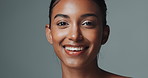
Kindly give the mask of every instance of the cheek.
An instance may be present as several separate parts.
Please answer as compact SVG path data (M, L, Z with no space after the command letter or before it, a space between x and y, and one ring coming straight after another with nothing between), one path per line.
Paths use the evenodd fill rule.
M97 44L101 44L102 34L101 30L97 29L99 30L93 30L85 32L84 31L85 39L86 37L89 42L90 40L90 43L94 45Z
M59 30L56 28L52 28L52 33L53 43L57 43L55 44L59 43L60 44L64 39L66 35L66 32Z
M85 31L85 36L87 40L88 40L90 44L90 48L89 48L87 56L89 56L88 60L89 58L89 62L95 59L100 50L101 44L102 34L101 30L97 29L93 29L95 30L87 31L87 34Z
M63 56L61 49L62 51L62 44L61 44L65 38L66 34L65 32L60 30L55 27L53 29L52 27L51 34L52 34L53 46L55 52L58 57L58 58L62 58L63 57L62 54Z

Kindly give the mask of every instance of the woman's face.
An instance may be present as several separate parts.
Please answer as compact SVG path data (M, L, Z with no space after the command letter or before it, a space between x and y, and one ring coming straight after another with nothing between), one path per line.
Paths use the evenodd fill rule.
M102 16L97 4L91 0L60 0L54 7L52 12L51 19L51 27L50 29L46 28L46 35L48 40L53 46L57 56L58 56L62 63L63 64L69 67L82 67L87 65L93 61L94 61L100 49L102 41L103 41L103 34L106 33L108 37L108 30L104 32L102 24Z

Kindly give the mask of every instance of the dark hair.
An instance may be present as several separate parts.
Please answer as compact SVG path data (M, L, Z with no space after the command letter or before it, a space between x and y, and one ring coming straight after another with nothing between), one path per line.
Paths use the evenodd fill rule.
M101 9L101 10L103 17L103 26L105 26L107 22L106 19L106 15L107 7L105 1L106 0L92 0L97 3ZM49 9L49 19L51 23L51 19L52 11L53 7L61 0L51 0L50 6Z

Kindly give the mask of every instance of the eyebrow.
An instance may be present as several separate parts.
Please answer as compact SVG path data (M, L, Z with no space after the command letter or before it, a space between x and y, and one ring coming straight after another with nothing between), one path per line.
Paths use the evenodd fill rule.
M83 18L92 16L97 18L99 17L95 14L87 13L89 14L85 14L80 17ZM69 18L71 18L67 15L63 14L57 14L54 18L54 19L58 17Z
M67 15L61 14L57 14L54 18L54 19L58 17L71 18Z
M95 14L87 13L89 14L85 14L81 16L83 18L92 16L97 18L99 17Z

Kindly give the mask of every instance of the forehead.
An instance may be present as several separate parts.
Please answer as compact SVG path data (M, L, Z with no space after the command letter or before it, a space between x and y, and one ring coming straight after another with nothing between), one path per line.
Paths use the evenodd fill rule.
M53 8L53 15L59 13L70 14L72 14L81 13L79 14L84 13L92 13L99 14L100 12L100 7L92 0L59 0L57 4L56 2L56 4Z

